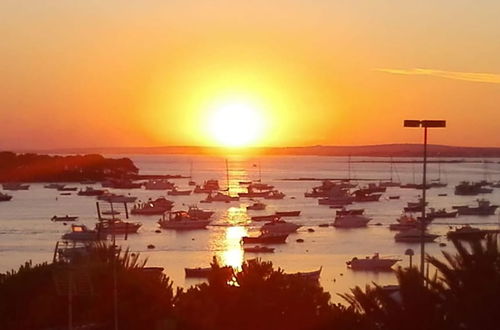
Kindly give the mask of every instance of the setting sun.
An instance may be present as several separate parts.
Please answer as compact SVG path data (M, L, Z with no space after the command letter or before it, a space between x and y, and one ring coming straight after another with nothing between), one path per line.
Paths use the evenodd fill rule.
M248 146L256 142L263 135L264 122L262 117L261 110L249 102L239 101L234 101L221 104L210 110L208 126L209 133L214 140L220 145L228 147L239 147Z

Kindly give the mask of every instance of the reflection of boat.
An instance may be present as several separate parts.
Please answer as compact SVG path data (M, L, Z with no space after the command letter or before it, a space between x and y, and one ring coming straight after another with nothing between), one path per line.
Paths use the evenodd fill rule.
M276 216L283 217L292 217L299 216L301 212L302 211L276 211L275 214Z
M160 179L158 180L150 180L144 183L144 188L147 190L167 190L175 188L175 184L165 179Z
M98 232L94 230L90 230L84 225L72 225L71 232L67 233L62 236L62 239L66 240L79 241L93 241L104 240L107 238L107 234Z
M318 270L309 272L301 272L286 274L285 275L293 277L297 277L307 279L313 281L319 281L320 276L322 269L322 267L321 266Z
M161 228L170 229L186 230L191 229L205 229L210 222L210 220L206 219L202 219L191 217L187 212L183 211L178 211L174 212L170 212L169 215L168 220L164 218L158 221Z
M275 215L268 215L264 216L253 216L252 215L251 220L256 221L275 221L279 219L280 219L280 217Z
M111 203L134 203L137 199L137 197L120 195L112 193L105 193L97 197L98 200L102 200Z
M287 222L283 220L274 220L264 224L260 229L262 233L280 234L289 234L296 231L297 229L301 227L301 225L299 225L289 222Z
M355 257L345 263L352 269L355 270L390 270L393 265L401 259L389 258L381 258L377 252L371 257L367 257L363 259Z
M30 186L29 184L13 183L3 183L2 186L4 190L28 190Z
M497 205L491 205L491 203L487 200L483 199L479 199L477 200L478 206L476 207L471 207L467 205L465 206L455 206L452 208L456 209L459 215L493 215L498 207Z
M0 201L10 201L12 198L12 196L4 193L0 192Z
M267 205L261 202L255 202L255 203L249 206L247 206L247 210L265 210L266 206Z
M105 190L95 189L92 187L87 187L85 188L87 189L78 191L78 195L81 196L99 196L104 194L105 192Z
M415 229L410 229L399 232L395 235L395 241L398 242L410 242L408 243L417 242L422 242L422 238L424 242L431 242L435 240L440 235L431 234L426 232L422 233L420 229L417 229L413 228Z
M232 201L238 201L239 199L239 197L235 197L224 194L220 192L218 192L214 195L210 194L209 193L205 200L200 201L203 203L220 202L224 202L228 203Z
M78 216L68 216L70 215L62 216L56 216L54 215L51 219L51 221L58 222L67 222L76 221L78 218Z
M287 240L288 234L286 233L275 233L277 234L271 233L261 233L260 235L256 237L252 237L248 236L242 237L242 240L243 244L279 244L286 243L286 238Z
M451 239L466 240L472 240L483 239L485 236L487 232L478 228L472 227L469 225L465 225L463 226L447 233L447 238Z
M257 246L259 245L252 247L246 247L244 248L244 252L255 253L273 253L275 249L276 248L272 248L263 246Z
M263 198L268 199L273 199L277 200L278 199L283 199L285 196L285 194L277 190L272 190Z
M103 221L96 224L96 230L102 233L109 234L127 234L136 233L143 224L136 222L128 222L118 219L108 219Z
M209 219L214 213L213 211L206 211L198 208L197 206L193 205L191 206L189 206L189 208L187 212L189 216L195 218L203 220Z
M140 204L134 205L131 211L131 214L144 215L162 215L167 211L171 210L173 206L173 202L166 199L162 197L155 199L154 201L150 199L148 202Z
M343 215L341 216L337 216L334 221L333 225L334 227L343 228L349 228L366 227L371 218L365 216L359 215Z
M186 196L191 194L191 190L176 190L178 189L174 187L172 190L168 191L167 195L178 196Z

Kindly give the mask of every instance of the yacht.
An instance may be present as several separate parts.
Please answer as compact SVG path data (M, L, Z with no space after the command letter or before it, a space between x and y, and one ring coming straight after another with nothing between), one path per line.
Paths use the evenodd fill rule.
M175 184L165 179L161 179L159 180L150 180L144 183L144 188L147 190L167 190L175 188Z
M447 238L449 239L466 240L474 240L483 239L485 236L487 232L478 228L472 227L469 225L465 225L463 226L447 233Z
M105 233L106 235L119 234L128 234L137 233L142 224L138 222L128 222L118 219L107 219L96 224L95 230L101 233Z
M397 262L401 259L391 258L384 258L380 257L378 253L376 253L371 257L359 258L355 257L348 261L346 263L348 267L354 270L391 270L391 267Z
M21 190L28 190L30 186L29 184L13 183L3 183L2 186L4 190L14 190L12 191Z
M206 220L210 218L214 213L214 211L206 211L201 209L194 205L190 206L187 212L190 217L202 220Z
M455 206L452 208L456 209L459 215L481 215L479 216L493 215L498 207L497 205L491 205L491 203L487 200L483 199L479 199L477 200L478 206L474 207L468 206L469 205L461 206Z
M214 195L210 194L209 193L205 200L200 201L204 203L219 202L224 202L228 203L232 201L238 201L239 199L239 197L235 197L224 194L220 192L218 192Z
M334 227L343 228L351 228L366 227L371 218L361 215L343 215L339 216L336 216L336 217L333 224Z
M424 242L433 242L440 235L431 234L426 232L422 233L420 229L413 228L411 229L405 230L397 233L395 236L395 241L398 242L407 242L409 243L422 242L422 237Z
M131 209L131 214L142 215L162 215L166 212L171 210L173 206L173 202L161 197L154 200L148 200L148 202L137 204Z
M293 223L278 219L279 220L275 220L265 223L260 229L262 233L284 233L289 234L298 231L296 230L302 226Z
M62 237L63 240L80 241L90 241L107 240L107 233L100 233L94 230L90 230L84 225L72 225L71 232L64 234Z

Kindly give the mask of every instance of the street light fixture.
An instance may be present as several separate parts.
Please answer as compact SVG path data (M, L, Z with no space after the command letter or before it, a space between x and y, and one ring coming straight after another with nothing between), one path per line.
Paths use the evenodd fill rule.
M427 128L442 128L446 127L446 120L404 120L404 127L417 128L424 127L424 139L423 162L423 171L422 198L422 204L421 227L421 259L420 268L422 276L424 276L425 266L424 268L425 256L425 244L424 240L426 220L426 193L427 187L426 176L427 154Z

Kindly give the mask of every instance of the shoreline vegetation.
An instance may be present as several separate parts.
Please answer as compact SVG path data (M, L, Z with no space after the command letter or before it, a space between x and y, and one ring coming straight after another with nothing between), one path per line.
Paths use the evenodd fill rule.
M401 330L499 329L500 315L497 311L500 301L500 259L499 238L498 234L490 234L485 239L466 242L453 240L456 254L444 253L444 258L427 257L427 261L437 269L436 275L422 277L416 268L399 268L396 272L398 285L383 287L374 283L363 288L357 287L339 295L345 300L345 304L333 304L328 293L316 282L304 277L287 275L280 268L275 269L272 263L257 259L247 260L239 271L220 266L214 257L208 281L185 289L175 288L161 267L146 267L147 260L139 261L139 254L117 249L112 245L101 243L89 246L86 253L80 253L71 259L35 265L28 261L18 269L0 275L0 328L4 330L37 329L45 330L67 329L69 321L73 329L114 329L114 314L121 329L190 330L248 330L252 329L293 330Z
M82 154L86 153L99 154L142 154L147 155L162 154L185 155L213 155L242 154L266 156L295 156L299 155L308 156L342 156L365 157L421 157L422 153L422 144L383 144L381 145L343 146L327 146L319 145L315 146L293 147L247 147L244 150L218 147L184 146L135 147L114 147L92 148L64 148L48 150L39 150L35 152L40 152L54 154ZM428 144L428 157L487 158L500 157L500 147L471 147L439 145Z
M27 154L18 154L11 152L5 151L0 153L0 182L68 182L101 181L111 178L137 178L139 170L129 158L111 159L96 154L59 156L43 155L29 153Z

